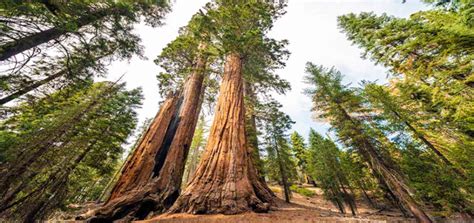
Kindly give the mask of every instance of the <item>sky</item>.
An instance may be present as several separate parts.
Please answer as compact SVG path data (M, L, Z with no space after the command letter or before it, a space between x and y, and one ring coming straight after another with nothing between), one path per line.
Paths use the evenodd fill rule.
M416 0L409 0L404 5L401 0L289 0L286 14L276 22L273 29L269 34L272 38L289 40L288 50L292 53L285 68L277 71L280 76L291 83L292 90L285 95L279 95L275 97L283 106L283 111L289 115L295 122L292 131L297 131L306 138L311 128L325 135L330 125L316 121L312 118L310 98L302 93L304 88L308 87L303 81L305 63L310 61L316 64L328 67L334 66L345 75L344 82L357 86L361 80L369 80L384 83L386 79L386 68L379 66L375 66L372 61L361 59L361 50L351 44L337 26L337 17L344 14L374 11L377 14L385 13L398 17L406 17L415 12L427 9L426 5ZM110 64L107 79L116 80L122 75L125 76L121 79L127 83L127 88L142 87L144 96L142 108L138 111L140 124L147 118L154 117L159 108L159 102L163 100L158 93L158 87L156 76L161 70L153 61L163 48L177 36L179 28L186 25L192 15L208 2L208 0L176 0L173 4L172 11L164 18L165 25L157 28L152 28L141 24L137 25L135 31L142 39L142 43L145 48L145 56L149 59L143 60L135 57L128 61L117 61Z

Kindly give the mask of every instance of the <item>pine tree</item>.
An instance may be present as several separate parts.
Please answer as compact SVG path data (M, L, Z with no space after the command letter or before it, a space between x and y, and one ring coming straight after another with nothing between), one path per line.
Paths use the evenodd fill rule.
M372 13L350 14L339 17L339 25L347 35L350 40L365 50L364 57L370 58L376 62L389 68L394 77L391 85L393 89L391 93L402 100L403 109L416 112L413 122L418 123L426 129L424 136L433 145L437 144L449 153L454 153L460 158L458 163L467 163L466 157L473 154L472 134L473 126L472 119L474 107L472 95L474 95L473 80L473 66L472 61L474 57L472 19L472 4L456 1L460 8L451 10L430 10L414 14L408 19L400 19L385 15L377 16Z
M302 183L311 183L314 185L316 185L315 181L311 179L311 177L307 174L308 164L308 152L305 144L304 139L298 132L294 131L291 135L290 139L291 139L292 150L295 157L297 161L298 171L301 176L299 180L301 184Z
M345 86L341 84L342 78L342 74L333 68L328 69L308 63L306 69L307 73L306 82L314 86L305 92L312 98L314 104L313 109L321 113L320 116L330 120L331 125L335 128L339 138L349 147L356 149L369 165L372 170L385 182L392 194L421 222L432 222L426 213L417 201L412 196L413 192L396 166L391 158L383 154L385 149L377 147L378 142L367 133L368 126L358 119L354 117L351 113L363 110L360 97L358 97L349 89Z
M344 203L350 207L352 215L356 215L356 208L354 195L349 193L350 186L347 178L342 169L342 166L340 162L340 152L337 146L332 141L321 136L311 128L309 136L309 145L308 158L310 164L308 168L315 179L318 180L326 198L334 203L339 209L341 213L346 213Z
M110 83L98 83L87 89L73 92L62 91L55 94L50 98L41 100L39 105L22 105L20 114L5 121L10 128L2 131L2 136L14 137L16 144L10 144L6 151L8 157L3 165L8 166L2 169L21 172L6 173L2 176L10 178L1 181L6 190L2 190L2 204L0 208L2 215L8 219L21 219L28 222L45 218L53 211L77 194L69 188L75 188L84 181L92 182L93 177L99 177L105 181L111 177L123 151L122 147L136 124L136 114L134 110L138 107L141 99L140 90L125 91L123 85L115 86ZM63 118L76 114L81 114L80 119ZM75 125L65 128L63 121L71 122ZM41 141L46 137L47 141Z
M280 111L282 105L277 102L272 100L265 104L265 109L264 113L265 118L261 122L262 128L264 131L263 140L265 148L267 152L266 163L267 174L275 179L282 185L284 193L285 201L289 203L290 201L291 193L290 188L291 184L290 180L296 175L296 166L292 159L287 132L291 127L294 122L291 119L288 115Z

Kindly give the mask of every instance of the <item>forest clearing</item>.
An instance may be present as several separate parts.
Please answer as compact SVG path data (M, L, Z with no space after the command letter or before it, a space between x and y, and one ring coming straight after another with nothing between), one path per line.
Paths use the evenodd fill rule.
M142 0L2 0L0 8L0 222L348 222L474 222L474 0L353 0L349 1L305 0L198 0L194 1Z

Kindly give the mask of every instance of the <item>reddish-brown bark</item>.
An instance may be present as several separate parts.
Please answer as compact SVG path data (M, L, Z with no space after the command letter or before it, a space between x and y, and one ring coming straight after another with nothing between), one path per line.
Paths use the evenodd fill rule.
M155 164L155 158L159 152L160 149L163 149L162 145L167 131L169 128L174 115L178 108L177 109L178 96L174 95L167 98L161 106L160 110L157 114L141 141L135 150L130 160L126 163L118 180L113 189L107 202L108 203L112 200L122 196L129 191L133 189L137 189L146 185L151 178Z
M234 214L251 210L259 212L267 211L273 201L274 196L265 183L260 180L251 157L251 152L247 145L245 130L245 119L242 75L241 71L242 65L240 56L234 53L227 56L224 71L224 75L217 104L215 117L211 128L207 145L201 161L191 181L170 210L170 212L184 212L197 214L214 213Z
M122 219L126 220L146 218L150 213L159 213L169 208L174 202L179 194L186 159L197 122L202 101L205 61L204 59L199 59L194 71L187 80L182 94L170 96L163 105L155 119L124 170L108 201L103 207L79 217L81 219L87 218L92 222L98 222Z

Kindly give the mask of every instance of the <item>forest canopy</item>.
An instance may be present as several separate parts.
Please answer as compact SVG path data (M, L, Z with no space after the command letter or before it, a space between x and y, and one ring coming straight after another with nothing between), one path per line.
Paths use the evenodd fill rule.
M390 15L391 2L383 13L355 10L337 14L331 11L342 3L319 3L303 4L303 15L295 15L298 3L280 1L213 0L205 2L196 9L184 8L180 1L156 0L93 0L87 1L37 0L23 1L7 0L0 3L0 222L28 222L78 220L88 222L128 222L147 219L184 221L195 218L206 222L223 213L225 221L238 222L244 218L251 222L267 221L269 217L278 221L344 221L354 217L369 220L436 222L441 221L470 222L474 215L474 3L469 0L447 0L399 1L394 5L413 7L410 16ZM319 23L301 19L316 12L334 20L324 24L317 35L330 40L322 44L314 40L305 42L315 31L300 27L305 23ZM352 56L344 44L362 54L353 60L363 64L359 67L346 58ZM179 27L172 19L183 15L188 11ZM326 24L331 24L339 36L334 39ZM289 72L288 67L299 64L299 72ZM313 45L318 46L326 57L311 50ZM153 94L148 90L150 75L153 81ZM148 118L149 101L155 105ZM301 49L312 56L303 59ZM166 32L169 27L176 27L176 33ZM117 71L123 72L120 77L111 74ZM376 72L382 79L370 78ZM165 41L161 48L155 42Z

